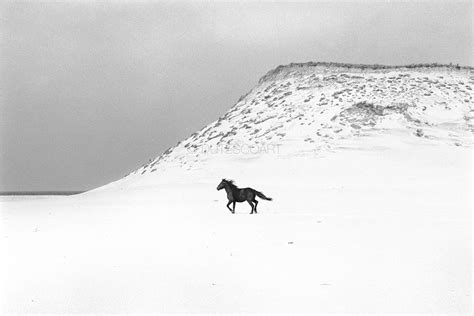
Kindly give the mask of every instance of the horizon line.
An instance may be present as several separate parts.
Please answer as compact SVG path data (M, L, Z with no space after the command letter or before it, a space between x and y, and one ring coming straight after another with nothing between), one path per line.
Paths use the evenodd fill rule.
M29 190L27 191L0 191L0 196L4 196L23 195L73 195L83 193L89 190Z

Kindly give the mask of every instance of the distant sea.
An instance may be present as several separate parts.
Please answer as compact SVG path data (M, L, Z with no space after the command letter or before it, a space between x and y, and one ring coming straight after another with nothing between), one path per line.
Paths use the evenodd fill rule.
M84 192L86 191L2 191L4 192L0 192L0 196L34 196L49 195L47 196L55 195L59 195L63 196L79 194Z

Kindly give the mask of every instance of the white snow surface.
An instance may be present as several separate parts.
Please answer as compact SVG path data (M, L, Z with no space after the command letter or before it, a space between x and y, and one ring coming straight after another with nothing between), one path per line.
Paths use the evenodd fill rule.
M452 67L379 69L293 64L270 72L222 117L122 179L81 195L28 200L8 199L1 201L3 258L2 312L7 314L30 313L346 313L446 313L471 315L472 311L472 160L473 74L471 69L456 70ZM226 194L215 189L223 177L235 179L238 186L255 188L275 200L259 202L257 215L249 215L250 205L240 202L234 215L226 209Z

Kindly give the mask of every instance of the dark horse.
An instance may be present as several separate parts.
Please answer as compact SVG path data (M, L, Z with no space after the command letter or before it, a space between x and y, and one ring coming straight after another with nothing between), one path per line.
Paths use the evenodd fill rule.
M225 189L226 191L228 200L227 207L232 213L235 213L235 208L236 202L242 202L247 201L251 205L252 209L250 214L257 213L257 206L258 202L255 198L257 196L265 200L270 200L271 202L272 198L267 197L262 193L258 191L251 188L239 188L235 185L233 181L231 180L222 179L220 183L217 188L217 190ZM233 202L233 210L228 206Z

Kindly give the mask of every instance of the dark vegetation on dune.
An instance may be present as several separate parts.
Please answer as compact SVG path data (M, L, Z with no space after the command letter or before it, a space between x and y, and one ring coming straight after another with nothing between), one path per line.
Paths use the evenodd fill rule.
M292 69L314 67L325 67L350 69L359 70L384 70L407 69L427 68L434 69L469 70L474 70L474 67L449 64L430 63L430 64L425 63L402 65L392 65L370 64L354 64L348 63L326 62L307 62L305 63L291 63L287 65L280 65L263 76L258 82L261 83L284 71L288 69Z

